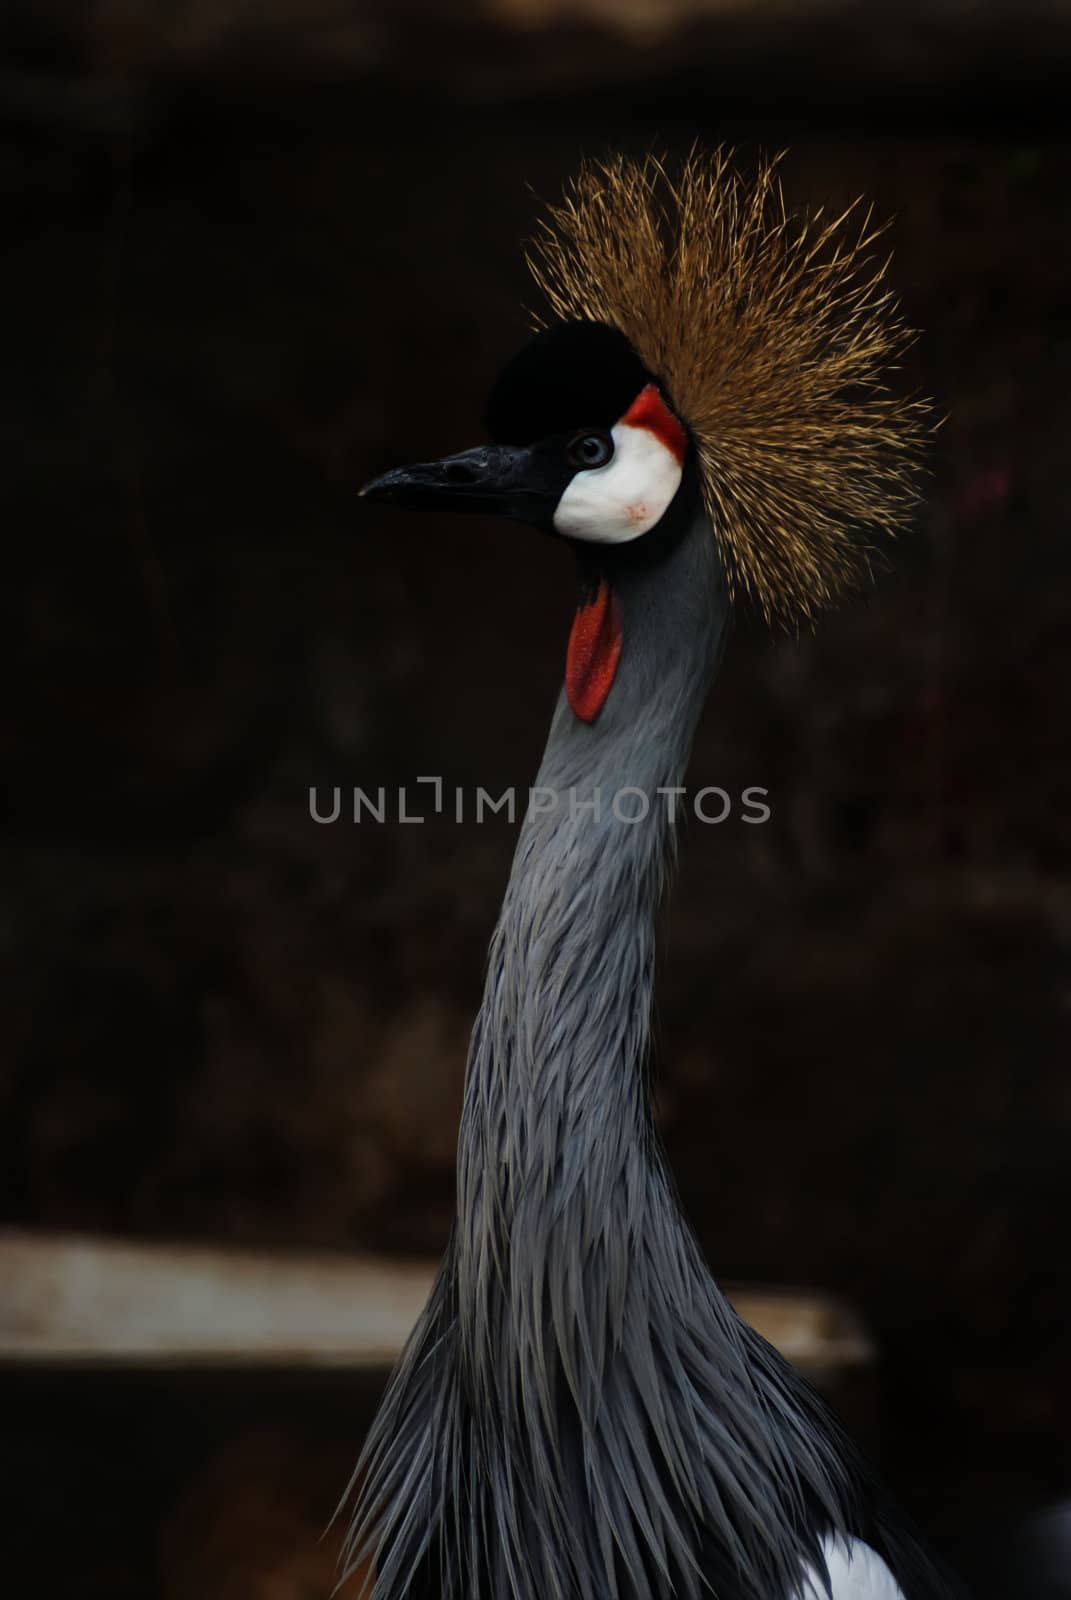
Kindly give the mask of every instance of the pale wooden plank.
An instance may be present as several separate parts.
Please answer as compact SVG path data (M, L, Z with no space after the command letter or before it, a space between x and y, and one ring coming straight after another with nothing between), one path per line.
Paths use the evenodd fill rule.
M0 1361L28 1363L380 1368L394 1361L427 1296L435 1266L376 1257L323 1254L285 1254L0 1230ZM869 1364L874 1352L857 1319L841 1304L817 1293L747 1287L730 1290L736 1309L796 1364L818 1375Z

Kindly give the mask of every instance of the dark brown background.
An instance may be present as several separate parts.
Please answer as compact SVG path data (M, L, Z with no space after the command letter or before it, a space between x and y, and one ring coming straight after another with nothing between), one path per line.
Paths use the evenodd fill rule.
M893 279L922 334L908 373L945 411L925 514L878 586L802 640L774 640L743 618L700 733L693 781L771 789L771 823L689 828L660 991L661 1118L687 1205L724 1275L831 1287L859 1305L881 1344L886 1468L910 1503L951 1546L1042 1504L1071 1485L1070 1010L1068 401L1071 386L1070 161L1060 121L1069 40L1054 13L935 7L929 16L740 6L637 33L597 7L567 23L536 4L483 14L267 5L259 15L205 0L160 11L16 8L0 85L4 346L0 383L7 662L0 733L4 810L0 1222L212 1240L437 1252L451 1216L454 1136L466 1039L514 833L507 823L316 827L308 815L308 786L400 784L430 772L468 788L530 781L558 682L573 588L565 555L513 525L410 520L357 506L356 487L386 465L475 443L487 379L524 332L523 235L583 152L685 148L696 138L788 152L789 195L837 205L864 191L895 222ZM156 1593L213 1595L213 1577L181 1577L189 1510L164 1512L189 1449L176 1410L7 1380L29 1420L9 1440L3 1476L31 1592ZM351 1451L336 1409L300 1459L311 1524L344 1480ZM246 1469L238 1446L217 1497L229 1501Z

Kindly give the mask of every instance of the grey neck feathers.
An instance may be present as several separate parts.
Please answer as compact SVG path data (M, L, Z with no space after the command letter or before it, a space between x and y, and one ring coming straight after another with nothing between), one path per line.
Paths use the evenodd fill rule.
M594 1398L581 1367L621 1336L626 1242L642 1228L650 1190L665 1183L652 1132L646 1073L655 949L655 918L673 856L675 812L697 722L720 655L729 610L708 524L700 515L656 566L614 574L623 627L622 656L609 698L593 725L579 721L561 694L490 951L484 1000L473 1036L459 1146L457 1262L461 1345L477 1365L489 1361L500 1378L508 1346L520 1364L547 1353L528 1346L552 1337L577 1403ZM607 1303L592 1306L590 1271L602 1269ZM592 1326L579 1326L577 1307L591 1312Z
M622 609L623 643L616 679L597 721L585 725L560 699L536 785L557 803L529 814L520 833L471 1047L459 1145L457 1223L432 1296L396 1371L357 1468L362 1481L346 1551L351 1562L376 1554L375 1600L631 1600L716 1593L720 1600L790 1600L825 1528L850 1526L844 1446L815 1399L768 1346L736 1319L711 1277L677 1203L653 1130L646 1082L657 910L673 855L674 828L664 790L681 785L698 717L721 653L729 607L709 525L699 514L653 560L615 562L613 586Z

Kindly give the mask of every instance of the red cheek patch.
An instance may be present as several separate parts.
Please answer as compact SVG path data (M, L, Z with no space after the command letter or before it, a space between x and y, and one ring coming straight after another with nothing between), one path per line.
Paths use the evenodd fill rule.
M622 424L648 430L683 464L687 450L688 438L686 431L679 419L669 410L655 384L647 384L620 420Z
M592 723L603 706L613 683L621 651L622 635L619 609L607 582L603 579L594 598L580 606L575 616L568 644L565 674L565 685L568 702L575 715L585 722Z

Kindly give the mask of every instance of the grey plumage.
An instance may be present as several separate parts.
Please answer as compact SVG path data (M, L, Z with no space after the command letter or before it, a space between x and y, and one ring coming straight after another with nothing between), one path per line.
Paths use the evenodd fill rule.
M537 783L562 797L554 814L529 816L520 833L471 1044L459 1145L457 1221L429 1303L394 1375L356 1471L346 1570L375 1555L374 1600L587 1600L712 1593L720 1600L791 1600L807 1564L824 1573L820 1542L830 1530L864 1538L885 1556L908 1600L937 1600L944 1583L910 1533L897 1523L822 1402L770 1347L738 1320L713 1280L681 1213L653 1125L647 1081L656 915L676 847L663 790L682 784L696 723L724 646L730 611L723 568L697 493L679 500L686 521L664 559L623 561L615 583L629 646L601 716L585 724L559 699ZM629 825L612 816L608 800L627 786L650 798L648 815ZM602 816L583 806L602 790Z

